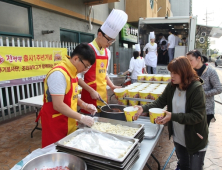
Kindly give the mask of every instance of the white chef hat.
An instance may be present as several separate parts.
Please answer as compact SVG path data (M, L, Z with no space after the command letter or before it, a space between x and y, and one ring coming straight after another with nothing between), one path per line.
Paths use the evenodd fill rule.
M140 52L141 51L140 46L140 44L135 44L135 51L136 51Z
M101 27L101 30L108 36L113 39L115 39L123 27L126 23L128 18L128 16L125 12L121 10L113 9L108 17Z
M155 39L155 35L154 31L149 33L151 34L149 35L150 39Z

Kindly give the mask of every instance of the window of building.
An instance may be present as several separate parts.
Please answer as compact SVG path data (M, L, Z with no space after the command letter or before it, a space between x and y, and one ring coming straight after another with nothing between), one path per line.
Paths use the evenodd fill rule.
M93 41L94 39L94 34L85 33L72 30L62 29L60 29L60 41L63 42L69 42L80 43L85 42L89 43Z
M0 4L1 8L0 13L0 36L5 37L25 38L28 38L33 39L33 35L32 18L32 14L31 7L27 5L19 3L14 1L4 0L0 0Z

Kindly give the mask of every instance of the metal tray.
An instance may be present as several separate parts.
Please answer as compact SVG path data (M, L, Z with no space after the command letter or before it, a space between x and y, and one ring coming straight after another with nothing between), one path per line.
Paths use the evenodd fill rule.
M92 169L100 170L98 169L105 170L103 169L108 170L127 170L131 169L131 168L136 161L137 161L140 155L141 154L137 152L128 163L125 167L119 168L121 167L117 168L115 166L115 168L111 166L98 164L93 162L86 162L87 166L88 167Z
M122 99L127 100L139 101L146 102L154 102L156 100L147 99L135 98L125 97Z
M84 153L86 153L90 155L94 155L99 157L108 159L118 162L123 162L127 157L132 150L139 141L138 139L137 139L126 137L121 136L113 134L108 134L101 132L96 131L92 129L88 129L88 128L86 129L81 129L77 130L69 135L67 136L55 143L55 145L65 147L63 148L67 148L71 150L78 151ZM113 136L120 140L125 141L129 141L133 143L132 146L131 146L123 157L119 159L112 158L107 156L105 156L98 154L93 153L83 150L82 150L75 148L64 145L64 141L65 142L71 139L71 138L76 136L83 132L84 131L94 131L96 133L100 133Z
M140 152L139 145L136 145L135 147L124 161L125 162L121 163L109 160L95 156L90 155L83 153L75 151L65 148L58 146L55 148L59 151L64 152L77 156L81 158L85 161L92 161L96 163L102 164L109 165L116 167L124 167L131 159L135 154L136 152Z
M145 131L144 138L147 139L151 139L155 138L160 128L160 125L151 123L150 120L150 118L148 117L141 116L137 119L139 120L133 121L133 123L139 123L144 124Z
M141 131L142 130L144 129L144 125L143 124L135 123L134 123L123 121L111 119L100 117L93 117L94 121L97 122L109 123L115 125L119 124L124 126L128 126L134 128L139 128L137 132L134 134L133 138L135 138ZM80 129L86 127L85 125L81 124L79 124L79 127ZM106 133L109 134L113 134L111 133ZM116 133L115 135L117 135ZM121 136L120 134L119 136Z
M145 131L144 127L134 138L139 139L139 137L143 134L144 136Z

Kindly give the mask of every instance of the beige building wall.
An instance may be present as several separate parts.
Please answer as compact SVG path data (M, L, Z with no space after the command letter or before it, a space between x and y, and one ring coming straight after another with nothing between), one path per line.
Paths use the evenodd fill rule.
M165 17L167 14L168 12L168 17L170 17L171 5L169 1L170 0L158 0L157 7L158 5L157 9L161 8L157 14L158 17Z
M157 17L157 13L158 3L157 5L158 0L154 0L154 4L153 9L151 9L150 2L150 0L126 0L126 12L128 15L128 22L138 22L138 19L142 17L142 18Z

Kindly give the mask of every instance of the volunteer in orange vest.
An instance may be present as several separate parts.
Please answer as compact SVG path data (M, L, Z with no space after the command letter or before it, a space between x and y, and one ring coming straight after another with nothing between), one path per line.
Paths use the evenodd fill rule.
M113 9L108 17L102 26L98 29L98 33L96 39L95 37L94 41L89 44L95 52L96 60L94 64L92 66L84 75L84 80L80 78L79 81L79 85L83 88L82 92L81 99L87 103L94 104L92 105L99 106L103 106L104 104L99 100L100 98L107 102L107 92L106 88L107 84L112 90L119 87L114 85L107 74L107 70L111 56L111 54L109 50L108 49L109 46L115 42L115 38L119 35L119 33L123 27L126 23L128 18L127 14L124 11ZM88 113L85 109L81 109L82 114L83 113L88 114Z
M50 144L54 143L63 138L77 129L78 121L88 126L92 126L94 122L92 117L83 115L77 112L77 104L82 108L94 115L97 110L95 106L91 104L87 104L78 98L78 79L77 74L81 72L86 71L94 64L95 60L95 55L93 50L87 43L82 43L75 48L72 54L70 59L64 57L63 61L50 70L46 77L44 81L44 103L41 110L38 118L41 117L42 127L42 148Z

